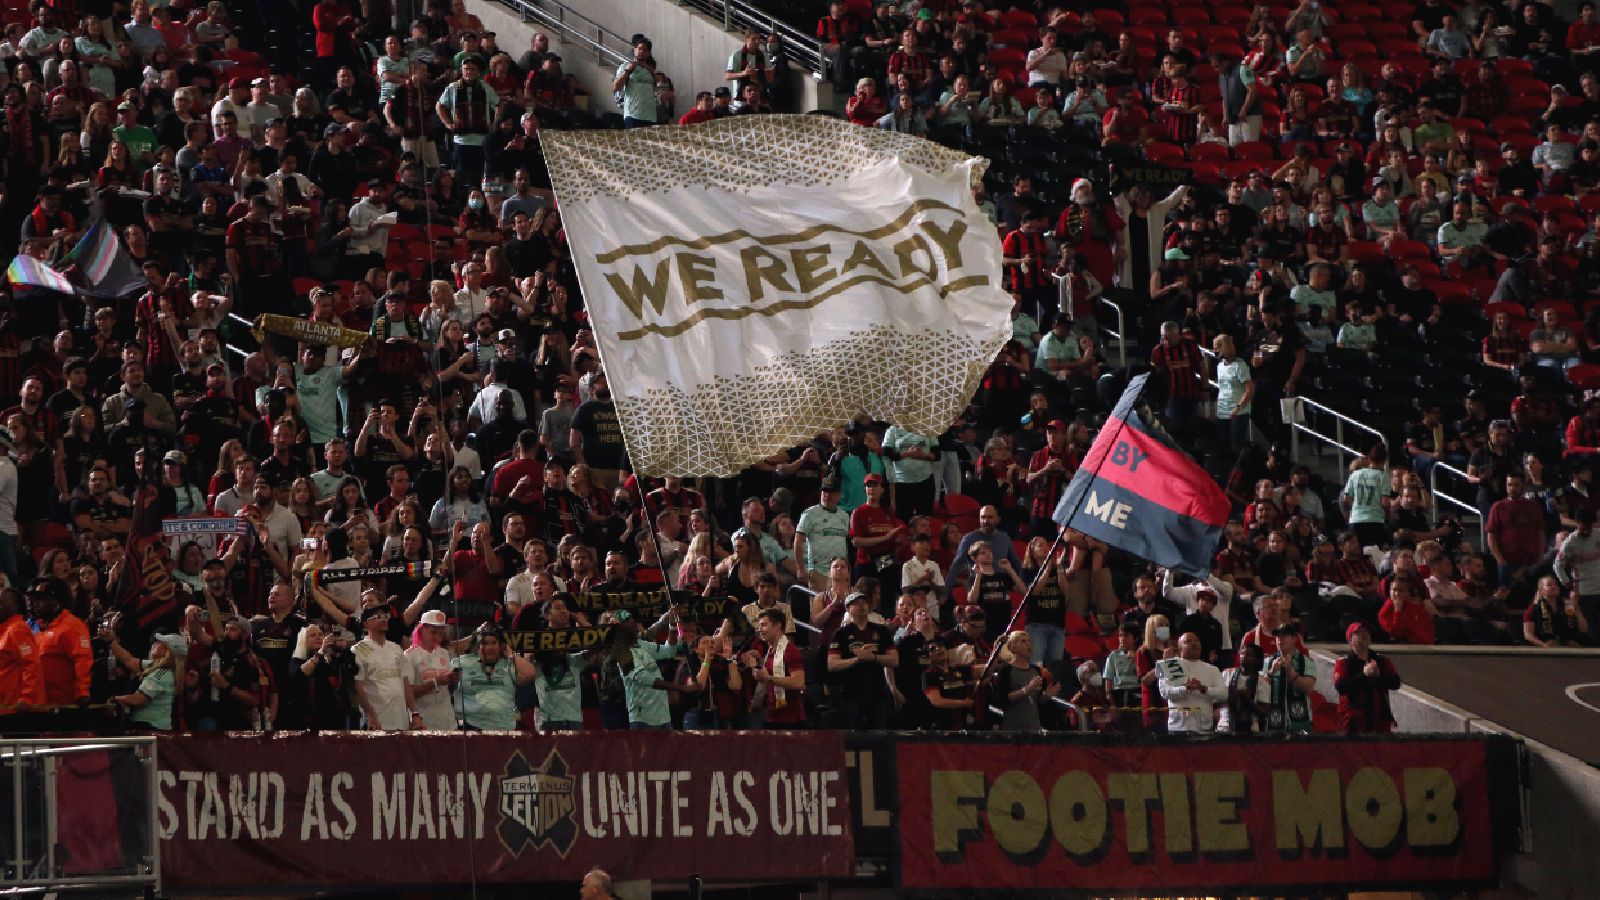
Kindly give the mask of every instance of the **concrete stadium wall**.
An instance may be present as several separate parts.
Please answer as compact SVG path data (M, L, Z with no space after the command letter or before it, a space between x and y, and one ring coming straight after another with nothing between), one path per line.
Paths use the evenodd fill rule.
M1530 853L1516 853L1506 861L1502 879L1506 885L1522 888L1541 898L1594 898L1600 881L1600 854L1595 853L1595 836L1600 833L1600 771L1565 753L1523 737L1529 751L1528 793L1525 814ZM1522 736L1413 688L1404 687L1392 697L1391 704L1400 733L1495 733ZM1318 650L1318 690L1337 702L1331 680L1335 656Z
M568 4L609 30L626 38L638 32L650 38L660 69L672 79L677 97L675 109L679 116L691 108L695 92L725 85L723 74L729 56L738 49L741 38L723 31L721 22L666 0L568 0ZM473 0L468 5L497 36L497 43L517 56L526 51L535 27L522 22L511 9L488 0ZM613 66L602 69L593 63L593 55L559 48L565 70L574 74L593 93L591 112L616 112L609 87L615 73ZM796 97L799 111L832 106L831 87L803 73L791 73L790 96ZM586 60L582 73L575 67L574 58Z
M563 42L559 33L545 30L554 51L562 57L562 70L574 76L588 94L588 110L595 113L616 112L610 87L614 73L613 65L598 63L592 50ZM473 0L468 8L481 19L486 29L495 32L498 46L517 60L530 48L533 33L545 29L536 28L534 23L523 22L516 12L500 3Z

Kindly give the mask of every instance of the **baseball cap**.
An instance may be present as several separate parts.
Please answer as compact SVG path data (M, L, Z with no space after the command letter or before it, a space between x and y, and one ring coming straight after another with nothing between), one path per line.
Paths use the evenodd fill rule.
M1164 255L1164 259L1169 260L1188 260L1192 257L1180 247L1173 247L1165 251Z
M1358 631L1364 630L1366 626L1361 622L1357 621L1348 625L1345 631L1345 637L1347 641L1351 640Z
M229 89L242 88L246 88L250 86L250 80L241 76L236 76L229 81Z
M423 625L443 627L447 625L446 617L443 611L435 609L423 613L419 620L419 624Z
M820 490L838 493L841 489L841 484L837 478L830 477L823 480L820 486Z
M344 131L344 126L337 123L331 123L324 128L324 137L330 137Z
M259 86L264 87L268 85L268 80L264 77L257 77L251 82L251 86Z
M1063 420L1055 419L1048 422L1046 425L1046 430L1059 430L1063 431L1067 429L1067 423Z
M175 463L181 466L187 464L187 458L185 454L180 451L174 450L167 452L163 457L163 462L168 463Z
M64 581L54 577L40 576L31 581L25 591L25 595L41 595L53 599L64 608L70 605L70 594Z
M212 363L207 366L205 370L208 374L214 372L224 374L226 374L226 369L221 363Z
M117 111L137 111L137 106L130 101L123 101L117 105Z
M505 328L499 331L496 336L497 342L502 342L515 341L517 337L516 333L513 329Z
M390 610L388 606L382 605L369 607L361 611L360 620L363 624L372 619L377 617L390 618Z
M885 484L885 479L881 474L875 473L869 473L863 477L863 484L877 484L881 485Z
M1515 150L1517 149L1514 143L1508 141L1500 143L1500 152L1505 152Z

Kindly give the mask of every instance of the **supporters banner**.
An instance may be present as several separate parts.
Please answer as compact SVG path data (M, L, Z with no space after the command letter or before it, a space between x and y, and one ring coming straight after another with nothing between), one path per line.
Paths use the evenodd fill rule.
M1488 741L1404 740L1386 741L1298 740L1289 743L1237 742L1107 746L1034 743L978 747L969 742L901 743L897 749L901 886L907 890L1000 889L1106 891L1248 889L1289 886L1425 885L1436 891L1448 884L1491 881L1498 872L1496 829L1516 819L1515 798L1492 803ZM1509 781L1515 764L1500 773Z
M924 433L941 434L960 413L1010 331L1010 299L1000 282L1001 251L994 228L971 196L988 163L922 139L819 116L762 115L651 129L542 132L543 146L630 458L640 475L729 476L862 413Z
M301 733L160 738L158 807L163 883L184 890L256 887L301 888L329 885L463 884L476 879L497 882L576 880L597 864L625 878L805 879L851 876L855 865L843 743L838 733L752 733L592 732L573 735Z
M1142 374L1131 380L1062 496L1054 515L1056 522L1160 565L1204 578L1231 508L1228 499L1210 475L1143 420L1136 405L1150 375Z

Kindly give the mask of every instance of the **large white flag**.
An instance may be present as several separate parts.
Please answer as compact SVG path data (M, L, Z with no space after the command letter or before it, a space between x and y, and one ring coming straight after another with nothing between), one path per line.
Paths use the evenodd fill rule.
M971 192L987 163L922 139L814 116L757 115L693 125L627 130L542 132L543 147L629 454L636 470L645 475L728 476L862 413L935 435L951 425L1010 332L1010 297L1001 285L1001 252L994 228L977 207Z

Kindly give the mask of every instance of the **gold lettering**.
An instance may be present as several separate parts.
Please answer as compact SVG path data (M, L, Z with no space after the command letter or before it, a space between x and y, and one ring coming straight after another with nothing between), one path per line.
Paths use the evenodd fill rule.
M895 244L893 248L900 267L900 277L916 274L921 274L933 281L936 271L932 254L926 239L920 235L911 235ZM926 268L918 268L915 257L919 252L926 261Z
M1388 848L1398 837L1404 815L1398 790L1388 774L1376 767L1364 767L1355 773L1346 787L1345 808L1349 830L1356 840L1369 849Z
M800 293L813 292L839 276L839 272L825 267L831 248L826 246L812 246L792 249L790 253L792 263Z
M1165 829L1166 852L1170 854L1192 852L1194 848L1191 805L1188 780L1184 773L1167 772L1158 774Z
M990 828L1002 850L1013 857L1025 857L1037 851L1046 838L1049 824L1048 807L1042 789L1028 773L1012 770L998 776L991 787L986 807Z
M962 268L963 264L960 243L968 229L967 223L960 219L955 219L948 229L941 228L935 221L927 220L921 223L924 230L944 255L947 269L953 271Z
M1445 847L1455 842L1460 834L1461 825L1456 805L1457 791L1450 774L1445 768L1406 768L1403 773L1406 802L1407 839L1412 847Z
M1057 781L1051 793L1049 807L1051 825L1056 838L1069 855L1080 857L1088 856L1101 850L1107 841L1109 816L1105 799L1099 786L1089 774L1080 770L1074 770L1066 773Z
M1295 853L1303 849L1312 848L1335 850L1345 847L1340 808L1340 785L1337 771L1330 769L1313 770L1308 786L1302 786L1298 772L1291 770L1274 770L1273 775L1273 814L1277 850Z
M1149 826L1149 805L1157 798L1159 791L1156 776L1152 774L1134 773L1113 773L1107 776L1107 791L1111 798L1123 806L1127 846L1130 854L1150 853L1151 845Z
M1224 771L1220 772L1198 772L1194 774L1196 831L1199 851L1204 853L1248 851L1249 847L1249 831L1238 815L1238 804L1245 799L1246 785L1243 771Z
M626 283L618 272L606 272L605 277L620 300L635 318L643 318L643 307L647 299L657 315L662 313L666 301L668 261L664 259L657 262L654 280L649 280L641 266L635 266L631 283Z
M872 269L879 273L886 279L893 279L893 274L880 258L875 254L867 243L863 241L857 241L849 256L841 266L841 274L847 275L856 268L867 267Z
M715 260L711 257L685 253L678 253L676 259L679 277L686 300L689 305L695 305L704 301L723 299L724 294L713 286L716 274Z
M984 775L979 771L935 770L930 773L930 784L933 851L943 859L953 861L963 858L965 844L982 836L978 823L978 810L984 798Z
M794 288L785 278L786 267L782 258L758 246L752 246L741 249L741 265L745 274L749 303L758 303L762 298L764 280L779 292L794 293Z

